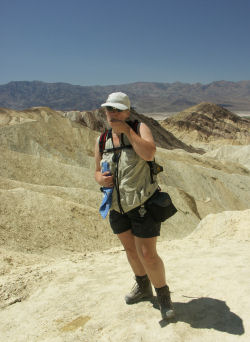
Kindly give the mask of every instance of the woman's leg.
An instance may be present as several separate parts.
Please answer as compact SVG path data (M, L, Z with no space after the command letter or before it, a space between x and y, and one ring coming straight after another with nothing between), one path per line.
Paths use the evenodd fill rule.
M147 238L143 238L135 237L135 244L137 251L137 253L146 272L148 276L155 288L160 288L166 285L165 270L164 265L162 260L157 253L156 247L157 237Z
M127 256L128 260L135 275L136 282L129 293L125 296L125 300L127 304L133 304L143 300L149 299L153 296L152 287L149 279L138 255L137 250L135 244L135 238L131 231L131 230L125 232L117 235L123 245L125 249Z
M157 253L156 246L157 237L149 238L141 238L135 237L135 243L137 250L139 256L148 276L155 288L160 309L161 313L163 319L170 318L174 318L174 311L170 295L169 287L166 284L165 274L165 270L164 265L162 260Z
M146 272L144 268L138 255L137 250L135 244L135 238L131 231L132 230L129 230L122 233L118 234L117 235L123 245L126 252L127 258L135 275L138 276L143 276L147 273Z

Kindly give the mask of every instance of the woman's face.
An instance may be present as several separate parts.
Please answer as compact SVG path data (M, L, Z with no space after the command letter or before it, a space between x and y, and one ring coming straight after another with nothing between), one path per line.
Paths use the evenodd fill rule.
M110 107L106 107L105 109L107 120L110 126L110 124L112 119L123 121L125 121L129 118L130 112L129 110L118 111L116 108Z

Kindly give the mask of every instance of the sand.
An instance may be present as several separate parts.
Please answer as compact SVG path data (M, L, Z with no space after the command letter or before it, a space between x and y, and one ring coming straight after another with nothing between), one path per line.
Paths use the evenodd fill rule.
M0 311L0 340L11 342L43 341L50 342L81 341L88 342L113 341L134 342L170 341L174 342L183 341L226 341L250 341L249 304L250 293L249 280L250 251L249 246L250 237L249 232L250 210L230 212L213 215L213 227L219 222L221 230L229 231L222 236L216 238L209 219L204 219L193 233L187 239L159 242L158 250L165 264L167 277L176 313L176 319L168 322L162 320L155 299L151 302L147 301L132 305L125 305L124 296L133 284L133 278L123 249L119 247L104 251L85 254L79 253L72 253L59 258L39 257L40 256L1 251L1 265L6 264L5 274L2 278L2 289L6 298L0 302L8 304ZM8 296L13 300L8 303ZM202 231L207 233L202 236Z

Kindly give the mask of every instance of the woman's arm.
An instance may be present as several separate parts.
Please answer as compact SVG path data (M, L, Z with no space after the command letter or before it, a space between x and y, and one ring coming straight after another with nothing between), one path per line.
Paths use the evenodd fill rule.
M135 134L137 133L129 126L129 128L125 133L127 136L136 153L143 159L147 161L153 161L156 150L156 147L151 131L147 125L143 123L141 123L139 127L139 134Z
M98 138L95 145L95 161L96 165L95 174L95 178L96 182L102 186L107 187L112 187L113 185L113 176L109 174L111 173L109 171L102 173L101 170L101 166L100 164L101 160L101 156L99 150L99 138Z

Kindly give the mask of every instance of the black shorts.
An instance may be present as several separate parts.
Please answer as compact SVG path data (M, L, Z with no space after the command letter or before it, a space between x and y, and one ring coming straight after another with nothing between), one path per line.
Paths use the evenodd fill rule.
M155 222L148 210L142 218L139 212L140 206L124 214L122 214L114 210L111 210L109 216L109 221L112 229L115 234L119 234L131 229L133 235L143 238L148 238L155 237L160 235L161 222Z

